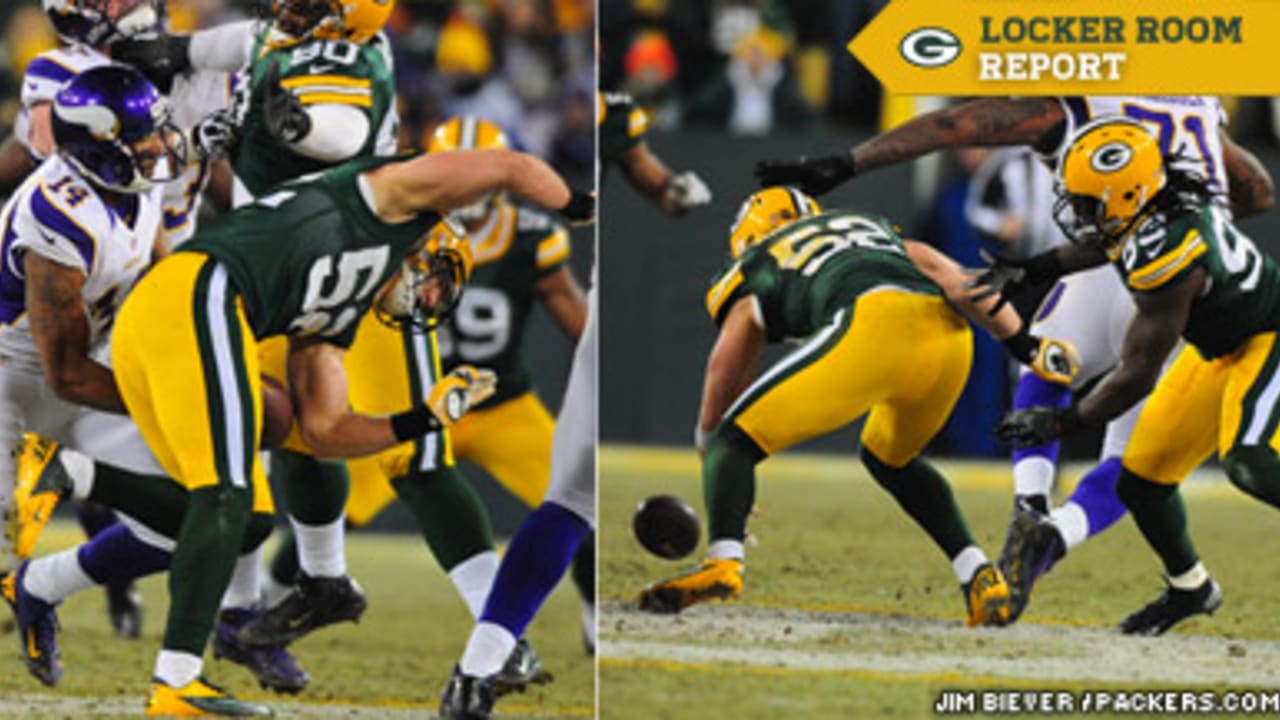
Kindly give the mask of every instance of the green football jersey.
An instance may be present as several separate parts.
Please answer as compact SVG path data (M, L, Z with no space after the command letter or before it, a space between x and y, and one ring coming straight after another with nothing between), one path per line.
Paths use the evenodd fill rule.
M905 245L890 221L882 217L838 209L791 223L752 246L717 275L706 297L706 308L718 326L737 299L756 296L769 342L807 337L826 324L835 313L850 306L860 294L877 287L890 286L918 293L941 295L941 290L917 269L906 256Z
M1197 267L1203 267L1207 274L1205 291L1194 300L1183 337L1209 359L1230 353L1255 334L1280 329L1280 271L1273 260L1259 251L1250 239L1234 226L1223 209L1214 204L1192 211L1184 211L1170 218L1158 216L1140 225L1122 247L1114 262L1131 292L1146 292L1165 287L1189 274Z
M532 390L533 383L523 348L523 338L529 317L538 296L537 283L561 268L571 255L568 231L543 212L510 204L501 204L495 212L490 226L470 236L475 268L458 306L446 324L439 329L439 346L446 372L463 363L493 370L499 378L496 395L477 407L489 407Z
M239 131L239 138L231 156L233 171L255 198L278 183L330 167L333 163L310 158L297 153L270 134L265 123L264 102L266 90L265 78L272 64L280 65L282 86L294 94L303 106L337 104L359 108L368 116L370 132L358 156L395 154L398 119L394 108L395 88L389 40L382 33L364 45L332 40L311 40L287 48L269 49L263 44L267 30L255 43L253 61L247 71L250 103Z
M597 107L598 143L600 164L604 167L616 162L627 152L643 141L649 125L648 117L643 110L636 106L629 95L618 93L599 93Z
M353 341L359 320L370 307L379 289L393 276L441 216L430 211L402 224L389 224L378 218L366 204L358 182L359 174L377 166L411 157L357 159L321 174L313 174L279 186L274 191L222 217L208 230L202 230L178 251L206 253L226 266L232 285L241 296L255 337L260 340L274 335L317 336L345 349Z

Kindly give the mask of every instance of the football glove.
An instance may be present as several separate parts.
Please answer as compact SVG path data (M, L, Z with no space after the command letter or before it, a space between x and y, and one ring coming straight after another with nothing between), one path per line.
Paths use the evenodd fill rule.
M494 372L469 365L461 365L453 370L433 385L427 399L427 405L442 427L448 427L461 418L475 405L480 403L492 396L496 391L497 378Z
M588 224L594 221L596 209L596 197L594 192L572 189L570 199L566 205L557 211L574 224L581 225Z
M788 185L796 187L808 194L816 196L824 194L855 175L854 161L851 152L837 155L813 159L803 157L797 161L762 161L757 163L754 174L762 187Z
M996 295L1000 296L999 300L987 313L993 317L1014 296L1030 285L1056 280L1064 274L1062 266L1053 250L1022 260L994 256L984 250L980 252L982 259L989 264L982 269L968 269L964 272L974 277L964 286L968 290L976 291L970 298L974 303Z
M189 56L190 36L159 33L148 33L119 40L110 44L110 53L112 61L130 65L145 75L163 92L168 93L171 89L173 77L191 68Z
M1040 338L1033 335L1032 339L1038 342L1028 367L1039 377L1050 382L1067 385L1073 381L1079 372L1082 361L1074 345L1068 341L1051 338Z
M668 202L682 212L709 204L713 198L710 189L698 175L690 170L671 177L665 189L665 194Z
M188 131L189 146L195 150L197 158L201 160L225 157L236 140L237 128L233 111L225 109L213 113L203 118Z
M292 144L307 136L311 132L312 121L304 106L292 92L282 86L280 67L279 63L273 63L265 75L264 112L265 123L270 134L283 142Z
M1081 426L1078 414L1074 406L1063 408L1037 406L1008 412L994 430L995 434L1016 449L1020 449L1045 444L1072 432Z

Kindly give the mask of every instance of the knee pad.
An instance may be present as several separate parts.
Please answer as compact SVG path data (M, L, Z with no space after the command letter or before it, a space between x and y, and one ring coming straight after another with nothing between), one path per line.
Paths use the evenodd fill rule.
M264 513L253 513L246 528L241 548L241 554L251 552L260 546L270 535L274 526L274 516Z

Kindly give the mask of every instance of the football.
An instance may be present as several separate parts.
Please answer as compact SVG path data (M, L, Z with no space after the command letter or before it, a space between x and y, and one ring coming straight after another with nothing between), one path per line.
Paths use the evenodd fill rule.
M633 531L637 539L646 550L664 559L677 560L688 556L697 547L700 530L700 523L693 509L681 499L670 495L654 495L640 502L633 519Z

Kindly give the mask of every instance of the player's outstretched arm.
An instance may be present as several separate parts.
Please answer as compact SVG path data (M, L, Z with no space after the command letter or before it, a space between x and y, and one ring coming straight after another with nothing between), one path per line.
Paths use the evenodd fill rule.
M1220 131L1224 163L1229 181L1229 194L1233 215L1238 219L1262 213L1270 209L1275 203L1273 180L1265 166L1250 152L1233 141L1225 131Z
M383 165L364 174L373 193L379 216L388 223L404 222L423 212L434 211L442 214L473 203L496 191L509 191L549 210L555 210L576 221L592 220L594 216L594 195L572 190L550 166L538 158L524 153L502 150L456 150L423 155L409 161Z
M1066 119L1060 103L1052 97L1025 98L993 98L970 101L953 107L924 114L894 129L876 136L845 153L833 156L795 161L764 161L758 164L755 173L762 186L794 185L811 194L822 194L853 177L879 168L915 159L938 150L972 146L1034 145Z
M53 261L28 251L23 258L28 319L40 358L46 381L56 396L66 401L113 413L124 414L126 410L111 370L91 359L89 355L90 330L81 293L86 276L79 270Z
M644 142L640 142L621 156L619 163L631 185L665 213L672 216L680 216L697 207L708 204L711 200L711 192L702 179L693 171L686 171L678 174L671 171L656 154L652 152Z
M766 339L765 331L757 324L753 298L745 297L736 301L723 322L719 335L707 361L699 420L695 436L698 449L702 450L702 439L716 427L737 397L741 394L758 374L759 362Z

